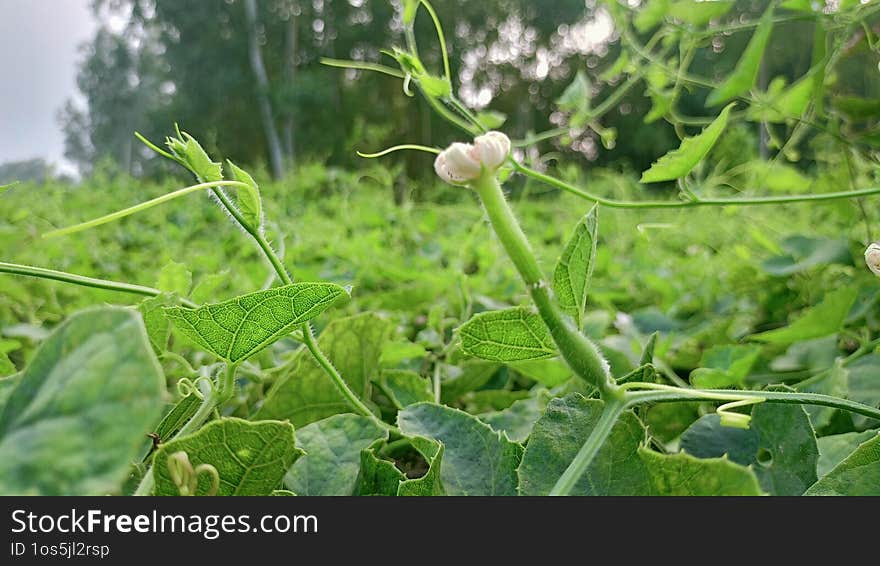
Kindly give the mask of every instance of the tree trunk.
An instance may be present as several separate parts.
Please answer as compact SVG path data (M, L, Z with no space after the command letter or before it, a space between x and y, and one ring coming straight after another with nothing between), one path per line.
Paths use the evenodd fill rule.
M298 22L295 16L291 15L288 23L286 32L285 55L285 81L289 90L295 83L296 75L296 59L298 34L297 26ZM282 128L282 133L288 168L294 169L296 160L295 135L295 116L294 114L295 110L291 105L284 109L284 120Z
M271 168L274 179L280 179L284 173L283 157L280 140L274 122L271 102L269 96L269 82L263 61L258 39L257 10L256 0L244 0L245 12L248 30L248 45L250 62L257 86L257 101L267 141Z

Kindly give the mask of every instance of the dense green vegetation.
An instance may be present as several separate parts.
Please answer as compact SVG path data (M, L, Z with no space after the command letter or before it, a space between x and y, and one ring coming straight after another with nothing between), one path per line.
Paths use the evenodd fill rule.
M178 130L162 144L143 141L166 161L183 167L161 180L135 179L114 165L99 165L78 185L50 181L7 186L0 202L0 303L0 413L0 491L16 493L391 495L880 495L880 318L880 283L862 257L877 229L876 101L837 82L855 37L865 59L877 56L876 4L847 3L824 15L799 2L763 5L737 24L724 19L734 2L650 2L636 10L604 3L621 36L621 48L604 69L617 88L596 104L588 75L580 71L552 101L565 125L509 146L503 116L472 112L457 98L442 45L423 58L415 47L444 36L438 27L414 34L414 22L435 14L429 2L411 0L401 3L404 40L382 79L417 93L466 147L405 146L435 154L439 176L402 176L397 152L353 169L328 166L312 155L279 181L257 167L254 178ZM584 167L546 150L551 142L571 147L582 133L609 148L630 142L603 119L634 84L642 85L652 108L640 116L647 123L662 117L676 138L642 165L638 159ZM760 64L775 25L810 24L817 38L803 76L759 84ZM711 80L700 75L716 34L748 33L731 64ZM333 59L330 67L364 67L362 62ZM399 130L393 143L448 141L406 138ZM683 114L698 99L700 118Z

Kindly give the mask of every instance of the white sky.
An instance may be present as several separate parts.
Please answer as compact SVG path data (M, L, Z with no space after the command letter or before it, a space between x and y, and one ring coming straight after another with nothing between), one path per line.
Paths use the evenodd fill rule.
M63 163L63 139L57 115L66 100L77 93L75 79L80 45L90 39L97 25L89 9L90 0L0 0L0 162L42 157L55 164L59 172L74 172L70 164Z

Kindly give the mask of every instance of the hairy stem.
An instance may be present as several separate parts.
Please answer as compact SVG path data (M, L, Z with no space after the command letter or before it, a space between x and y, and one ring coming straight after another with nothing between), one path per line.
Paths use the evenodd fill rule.
M144 286L95 278L49 269L10 263L0 262L0 273L7 273L11 274L59 281L87 287L116 291L145 296L158 296L164 293L161 290ZM184 298L177 298L181 304L191 308L198 307L195 303Z
M565 496L570 494L572 490L583 475L607 439L619 417L626 408L626 404L620 400L613 400L606 403L602 413L596 425L572 462L558 480L550 492L550 496Z
M577 375L598 388L604 399L618 396L618 388L611 375L607 364L594 344L579 331L569 317L562 312L550 294L550 289L536 260L527 239L506 200L494 174L486 172L473 183L496 234L525 283L542 319L546 325L563 358Z
M310 325L305 322L301 327L305 345L316 361L333 382L341 394L345 397L349 404L357 413L368 417L381 426L387 428L389 425L374 415L349 387L341 375L321 350ZM254 240L273 268L281 282L286 285L290 284L294 281L261 231L250 226L241 216L239 211L223 192L215 189L215 194L219 201L242 227Z

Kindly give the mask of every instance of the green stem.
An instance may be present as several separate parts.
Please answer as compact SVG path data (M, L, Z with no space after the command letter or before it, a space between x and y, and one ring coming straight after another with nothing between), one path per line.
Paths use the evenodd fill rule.
M849 191L796 195L785 195L768 197L722 198L703 198L699 200L679 201L626 201L606 198L589 192L551 176L547 175L514 161L514 167L527 176L585 199L611 208L632 209L669 209L690 208L704 206L753 206L826 201L855 198L872 195L880 194L880 187Z
M607 362L603 359L595 345L578 330L569 317L562 312L550 294L550 289L537 262L526 237L505 198L497 180L492 172L485 171L472 185L478 194L495 232L525 283L542 319L546 325L563 358L577 375L598 388L604 398L616 398L619 390L610 373Z
M564 496L569 495L609 436L616 422L626 407L625 403L619 400L613 400L606 403L599 419L586 441L565 471L560 477L550 492L550 496Z
M450 85L452 82L447 48L441 24L439 19L432 5L426 0L420 0L420 4L428 11L436 30L441 51L445 76Z
M730 390L715 390L711 389L693 390L665 386L661 389L657 384L643 384L632 382L624 385L630 388L640 386L649 387L653 390L637 391L627 391L624 395L626 408L645 403L680 402L686 401L717 400L733 401L746 399L763 398L766 402L788 404L810 405L825 406L863 415L875 419L880 419L880 409L845 399L814 393L774 391Z
M311 327L308 323L304 323L301 328L305 345L316 361L331 379L339 391L357 413L370 418L379 425L385 428L390 427L374 415L349 387L338 371L320 349ZM254 240L275 271L283 285L290 285L294 281L261 231L250 226L241 216L237 208L228 198L223 191L215 189L215 195L221 203L238 223Z
M163 195L154 199L133 206L89 221L44 233L42 238L51 238L66 235L84 230L114 221L188 194L206 189L210 189L217 193L217 187L228 186L248 190L254 190L251 186L245 183L236 181L213 181L201 183L183 188Z
M58 281L88 287L116 291L152 297L162 295L163 291L154 288L132 284L88 277L49 269L10 263L0 262L0 273L5 273ZM181 304L191 308L198 307L195 303L184 298L177 298Z

